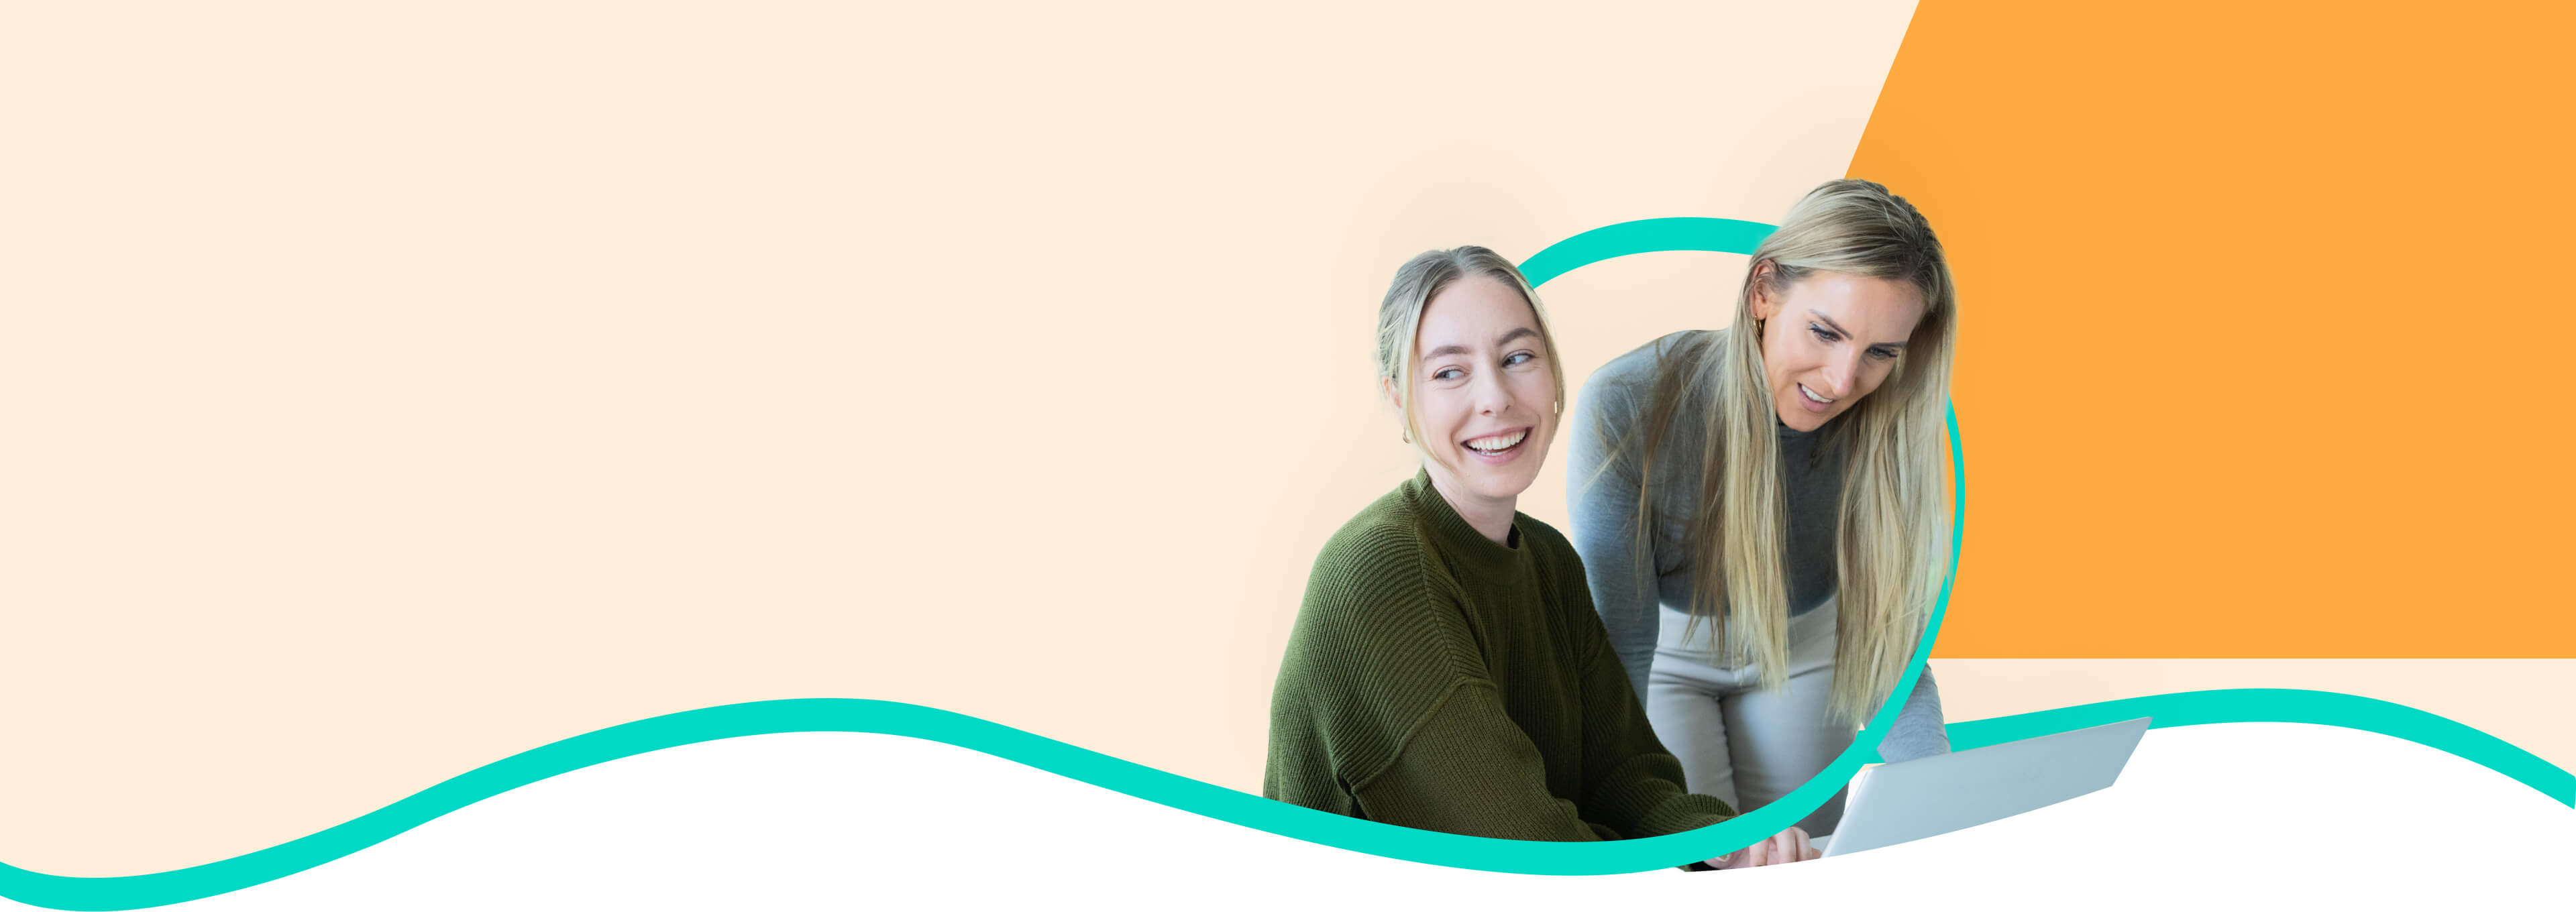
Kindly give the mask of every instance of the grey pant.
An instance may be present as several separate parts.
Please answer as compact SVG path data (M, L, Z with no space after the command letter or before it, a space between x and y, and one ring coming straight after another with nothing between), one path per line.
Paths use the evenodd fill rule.
M1836 602L1832 600L1790 619L1788 635L1789 678L1783 691L1763 691L1752 668L1712 668L1708 645L1711 624L1705 622L1688 643L1682 637L1688 614L1668 607L1663 609L1657 650L1649 677L1646 710L1656 734L1683 766L1688 790L1721 798L1743 813L1760 808L1804 784L1852 743L1856 732L1825 720L1833 678ZM1841 792L1798 824L1812 835L1830 834L1842 815L1845 796Z

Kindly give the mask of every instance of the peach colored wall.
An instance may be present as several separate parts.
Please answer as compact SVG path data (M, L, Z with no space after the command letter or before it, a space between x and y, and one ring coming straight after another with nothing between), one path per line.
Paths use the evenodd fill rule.
M1347 516L1410 471L1368 379L1373 310L1395 265L1424 248L1478 242L1520 258L1576 231L1640 217L1696 215L1772 220L1813 183L1843 175L1912 6L1895 1L1830 11L1783 4L1486 4L1402 12L1367 3L1228 12L1193 4L867 9L843 5L443 4L401 14L323 3L24 8L0 16L0 87L14 135L1 176L0 395L15 443L0 479L0 597L10 620L0 676L0 861L50 874L127 875L208 862L306 835L508 753L634 718L741 700L828 695L906 700L972 714L1215 783L1258 789L1269 684L1313 549ZM1741 258L1671 253L1592 266L1548 288L1575 376L1659 332L1713 323ZM1541 518L1563 517L1561 466L1526 501Z

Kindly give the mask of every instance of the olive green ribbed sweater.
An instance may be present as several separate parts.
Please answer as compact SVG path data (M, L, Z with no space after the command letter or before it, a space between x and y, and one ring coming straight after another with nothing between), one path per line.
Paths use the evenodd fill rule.
M1365 509L1336 533L1317 558L1274 690L1265 796L1303 806L1405 826L1485 837L1542 840L1639 839L1718 823L1734 813L1719 798L1684 792L1680 767L1657 740L1593 609L1577 552L1555 529L1516 513L1510 546L1498 545L1471 528L1420 474Z

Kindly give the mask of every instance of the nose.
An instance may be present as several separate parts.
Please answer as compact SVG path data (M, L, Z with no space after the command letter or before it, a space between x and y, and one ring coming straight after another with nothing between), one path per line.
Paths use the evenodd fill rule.
M1480 415L1499 416L1510 410L1510 400L1499 371L1480 371L1472 382L1474 401Z
M1820 391L1830 398L1841 398L1854 388L1861 354L1857 349L1851 346L1840 346L1829 358L1824 368L1822 379L1830 388Z

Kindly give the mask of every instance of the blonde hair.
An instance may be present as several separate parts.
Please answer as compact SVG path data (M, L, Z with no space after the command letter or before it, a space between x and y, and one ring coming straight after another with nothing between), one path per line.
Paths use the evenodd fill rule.
M1839 448L1845 463L1837 521L1838 626L1829 718L1854 726L1874 713L1900 679L1919 639L1945 558L1949 500L1943 494L1942 443L1956 321L1955 290L1940 242L1915 207L1872 181L1838 180L1821 185L1793 206L1778 229L1755 248L1730 331L1662 352L1642 426L1640 486L1653 483L1652 459L1679 416L1685 392L1709 390L1700 507L1688 526L1686 549L1697 567L1690 608L1692 629L1704 620L1718 622L1717 656L1757 666L1764 687L1786 683L1788 594L1783 567L1787 509L1773 395L1764 367L1753 305L1757 289L1773 298L1817 271L1878 278L1910 285L1920 292L1926 309L1885 382L1836 418L1841 427L1819 445ZM1640 539L1654 528L1651 493L1641 490L1637 520Z
M1416 342L1422 317L1432 299L1461 278L1484 275L1518 291L1530 308L1546 351L1555 391L1555 410L1561 415L1566 398L1564 373L1546 313L1538 296L1517 267L1491 250L1477 245L1423 252L1400 267L1380 307L1376 338L1376 368L1381 385L1392 384L1402 411L1405 438L1426 458L1446 467L1450 462L1425 440L1413 407L1419 348Z

